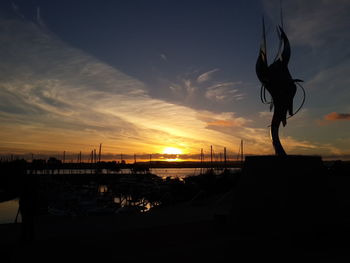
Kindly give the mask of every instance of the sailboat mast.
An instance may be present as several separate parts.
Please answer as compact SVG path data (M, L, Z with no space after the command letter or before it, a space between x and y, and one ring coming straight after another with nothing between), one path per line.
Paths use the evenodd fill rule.
M100 163L101 161L101 153L102 143L100 143L99 150L99 157L98 158Z
M225 167L226 169L227 162L226 149L226 147L224 147L224 161Z
M243 145L243 141L241 138L241 161L243 165L244 158Z

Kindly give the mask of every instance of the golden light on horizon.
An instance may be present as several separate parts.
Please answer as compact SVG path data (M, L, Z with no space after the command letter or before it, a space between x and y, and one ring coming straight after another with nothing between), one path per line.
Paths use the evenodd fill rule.
M182 151L180 149L173 147L167 147L163 150L163 154L167 154L176 155L182 154Z
M164 159L165 161L170 162L175 162L184 161L182 159L176 158L170 159L172 158L168 159Z

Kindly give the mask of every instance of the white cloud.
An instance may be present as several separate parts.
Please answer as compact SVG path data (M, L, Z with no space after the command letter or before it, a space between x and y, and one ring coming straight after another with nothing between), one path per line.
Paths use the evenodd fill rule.
M209 87L206 89L205 96L208 99L216 101L225 101L240 100L244 98L244 94L240 93L238 88L236 87L242 84L242 82L229 82L227 83L219 83Z
M211 70L202 74L198 76L197 81L198 83L202 83L207 81L210 80L212 74L220 70L216 68L216 69Z
M168 61L168 59L166 55L162 53L163 54L160 54L161 59L165 61Z
M220 136L220 131L206 129L207 123L197 118L197 111L189 107L169 103L162 100L151 98L145 90L143 83L125 74L78 50L74 49L55 39L38 31L31 25L16 21L8 21L10 30L0 36L0 44L4 53L11 54L0 62L0 66L8 71L0 73L2 78L0 97L12 98L10 102L1 108L0 115L3 125L10 128L0 132L2 138L6 138L7 144L12 142L23 147L52 147L56 144L68 143L73 147L77 141L102 140L108 145L117 145L122 149L136 148L142 146L151 148L166 142L171 138L177 138L187 143L188 147L213 140L222 145L229 141L228 136ZM9 46L3 45L10 31L15 32L22 31L22 35L16 37L22 40ZM188 94L193 94L196 89L190 80L186 80L183 85ZM10 132L11 128L15 129L17 125L30 132ZM51 138L45 139L44 133ZM212 119L221 119L220 115ZM25 37L31 35L30 40Z
M184 106L151 97L146 91L143 83L83 52L68 46L55 38L44 33L33 25L10 20L0 34L0 54L2 58L0 62L1 96L0 111L2 149L47 150L88 150L102 141L106 151L131 153L144 151L157 152L161 146L176 144L192 152L209 145L233 147L239 145L240 139L244 139L248 153L273 153L267 130L249 127L252 121L232 112L223 112L200 111L188 106ZM239 91L240 82L221 82L204 88L210 98L220 101L227 99L238 99L243 96ZM191 80L184 80L181 86L171 85L173 91L186 90L188 95L196 96L199 88L194 85L198 78ZM201 75L202 86L216 69ZM315 149L304 142L300 142L300 148ZM291 142L298 144L297 139Z

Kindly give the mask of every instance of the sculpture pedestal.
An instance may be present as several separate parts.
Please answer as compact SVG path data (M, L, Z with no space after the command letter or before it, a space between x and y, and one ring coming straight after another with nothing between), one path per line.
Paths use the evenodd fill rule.
M248 176L258 177L261 178L261 172L267 173L267 175L285 175L296 176L304 174L313 175L311 174L317 175L324 170L322 159L320 156L304 156L300 155L280 156L269 155L269 156L246 156L243 169L243 173Z
M248 156L246 158L241 177L236 189L231 214L238 227L245 231L266 230L270 229L272 231L286 228L295 230L308 228L312 226L323 225L327 217L327 209L329 201L328 177L324 166L321 157L315 156Z

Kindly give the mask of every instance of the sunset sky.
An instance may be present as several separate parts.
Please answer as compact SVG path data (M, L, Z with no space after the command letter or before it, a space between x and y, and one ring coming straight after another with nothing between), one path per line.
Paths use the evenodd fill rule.
M217 153L226 147L232 156L236 155L242 138L246 154L274 154L269 132L272 113L260 100L260 84L254 71L262 34L262 16L265 15L270 61L274 58L278 45L276 27L280 22L280 0L199 1L189 0L132 0L128 1L96 0L77 1L61 0L2 0L0 6L0 154L55 154L65 151L73 153L81 151L88 153L102 142L104 155L167 153L173 148L175 153L198 154L201 148L208 153L211 144ZM280 137L287 153L321 155L325 158L350 159L350 1L346 0L282 0L285 31L291 43L292 53L289 68L294 78L302 79L306 94L305 106L297 115L289 119L286 127L280 129ZM301 92L299 89L294 101L295 109L301 102Z

